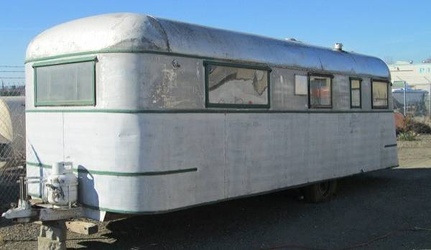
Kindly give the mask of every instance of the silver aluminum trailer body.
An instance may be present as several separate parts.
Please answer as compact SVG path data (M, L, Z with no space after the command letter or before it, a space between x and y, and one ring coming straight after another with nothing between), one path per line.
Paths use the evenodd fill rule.
M79 177L79 202L86 207L89 217L103 219L105 212L132 214L164 212L207 203L262 193L394 166L398 165L392 101L388 96L390 79L387 65L377 58L293 42L210 28L130 13L117 13L79 19L49 29L37 36L28 46L26 57L27 176L48 176L52 163L62 161L73 162ZM42 185L29 185L29 193L33 196L42 196Z

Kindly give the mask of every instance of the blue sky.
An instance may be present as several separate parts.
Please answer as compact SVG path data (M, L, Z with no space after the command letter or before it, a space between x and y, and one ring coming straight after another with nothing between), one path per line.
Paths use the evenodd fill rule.
M332 47L335 42L343 42L345 50L376 56L386 61L411 60L418 63L431 56L431 30L429 21L431 6L431 1L419 0L404 1L370 0L349 1L345 0L276 0L266 1L248 0L220 0L216 1L194 0L154 0L150 1L140 0L83 0L63 1L43 0L39 1L17 0L6 0L1 3L0 28L0 65L24 65L26 47L33 37L46 29L58 24L75 19L93 15L116 12L131 12L147 14L168 19L176 20L208 26L278 38L294 38L310 44L327 47Z

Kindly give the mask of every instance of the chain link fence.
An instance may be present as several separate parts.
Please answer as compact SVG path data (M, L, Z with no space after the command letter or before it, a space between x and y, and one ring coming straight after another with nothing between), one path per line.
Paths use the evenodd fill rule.
M394 110L406 116L417 117L421 117L430 116L431 104L430 94L429 91L421 89L414 89L405 87L407 88L400 88L392 90L392 94L394 105Z
M20 175L25 175L25 145L26 141L25 128L25 105L24 86L17 86L13 85L8 87L3 86L0 90L0 213L2 213L9 209L12 203L17 203L19 196L19 185L17 182ZM2 218L0 225L6 222Z

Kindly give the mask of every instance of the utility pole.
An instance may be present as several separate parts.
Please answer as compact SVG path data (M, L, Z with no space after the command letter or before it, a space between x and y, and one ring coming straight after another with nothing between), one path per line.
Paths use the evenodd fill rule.
M406 115L406 105L407 107L406 98L407 100L406 96L406 92L407 84L405 80L404 83L404 94L403 98L404 96L403 100L404 98L403 102L404 101L403 110L404 118Z

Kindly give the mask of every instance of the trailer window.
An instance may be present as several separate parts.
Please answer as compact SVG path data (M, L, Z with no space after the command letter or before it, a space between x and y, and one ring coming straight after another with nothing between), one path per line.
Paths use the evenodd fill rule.
M309 107L312 108L331 108L332 106L332 79L331 77L323 76L315 76L311 75L309 78Z
M294 89L295 95L302 95L306 96L308 93L307 84L308 86L308 77L305 75L295 75L295 87Z
M361 108L361 79L357 79L351 78L350 81L350 94L351 108Z
M255 107L269 107L269 74L270 70L268 68L233 66L228 64L212 63L205 63L206 69L206 105L209 107L242 107L246 108Z
M35 106L56 106L95 105L95 57L90 60L70 61L62 61L57 63L33 64L35 75Z
M388 108L388 82L382 81L372 81L372 108L377 109L384 109Z

